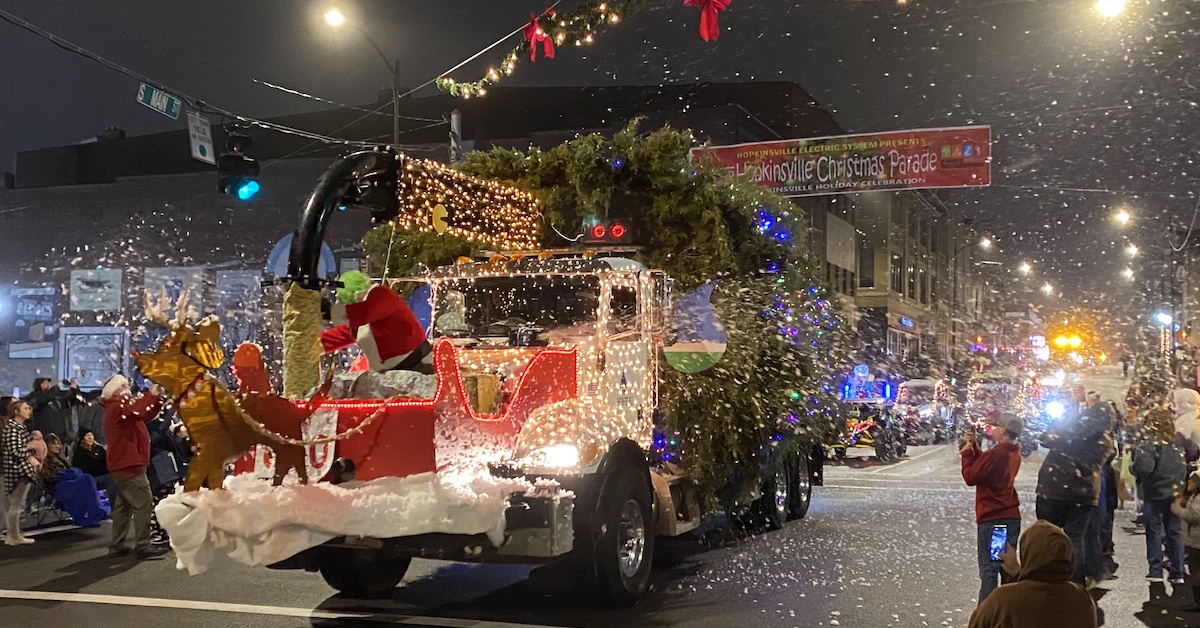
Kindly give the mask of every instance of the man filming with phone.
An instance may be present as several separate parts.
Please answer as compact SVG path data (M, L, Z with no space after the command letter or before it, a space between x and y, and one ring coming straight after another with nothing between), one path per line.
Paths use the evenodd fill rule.
M980 451L974 432L966 431L961 452L962 476L967 485L976 487L977 552L981 585L978 600L980 605L1005 577L1001 567L1001 554L1015 547L1021 528L1018 494L1013 486L1021 460L1017 439L1023 431L1023 420L1010 413L1001 413L992 428L992 435L997 445L985 452Z

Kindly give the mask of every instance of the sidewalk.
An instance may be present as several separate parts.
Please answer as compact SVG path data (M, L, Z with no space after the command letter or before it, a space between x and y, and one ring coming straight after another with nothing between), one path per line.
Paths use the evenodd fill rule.
M1099 598L1099 606L1105 612L1106 627L1116 628L1169 627L1200 627L1200 613L1178 610L1193 603L1187 586L1177 587L1167 584L1147 582L1145 578L1148 568L1145 556L1145 532L1131 523L1134 514L1131 501L1125 509L1116 511L1114 533L1115 559L1119 564L1118 579L1105 582L1093 594Z

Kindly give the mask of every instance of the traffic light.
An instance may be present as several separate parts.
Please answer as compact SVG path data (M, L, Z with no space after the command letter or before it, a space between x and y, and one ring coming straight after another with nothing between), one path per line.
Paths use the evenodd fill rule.
M227 152L218 158L218 191L245 201L256 195L260 189L260 185L257 180L260 169L258 162L244 155L245 150L251 145L252 141L248 136L232 133L228 137L226 143Z
M621 219L613 219L590 216L583 221L583 244L626 244L633 242L633 234L627 220Z

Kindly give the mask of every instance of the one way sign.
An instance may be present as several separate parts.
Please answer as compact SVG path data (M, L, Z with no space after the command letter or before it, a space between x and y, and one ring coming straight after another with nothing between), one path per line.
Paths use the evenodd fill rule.
M216 163L211 135L211 127L208 119L198 112L188 111L188 120L189 135L191 147L191 155L194 159L215 165Z

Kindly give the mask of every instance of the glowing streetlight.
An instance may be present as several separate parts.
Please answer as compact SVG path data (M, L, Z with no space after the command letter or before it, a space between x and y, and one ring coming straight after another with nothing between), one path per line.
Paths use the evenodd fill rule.
M1021 273L1025 275L1029 275L1032 270L1032 267L1030 263L1026 261L1024 261L1019 265L1018 269Z
M336 8L331 8L325 12L323 16L327 24L335 28L343 25L346 21L346 16Z
M1126 9L1126 0L1097 0L1095 7L1098 12L1105 17L1111 18L1120 15Z
M990 249L993 243L991 239L986 237L980 239L979 245L985 250Z
M1155 320L1161 325L1165 327L1171 325L1173 321L1173 317L1170 313L1163 311L1158 311L1155 315Z
M1043 285L1041 289L1044 294L1049 295L1053 294L1054 290L1053 286L1048 282Z
M1135 257L1139 250L1137 246L1133 244L1129 244L1125 249L1125 253L1130 257Z
M1134 272L1132 268L1126 267L1122 272L1123 277L1128 280L1132 279L1134 275Z
M1128 224L1131 218L1130 214L1126 209L1121 209L1117 211L1114 218L1119 225L1124 226Z

